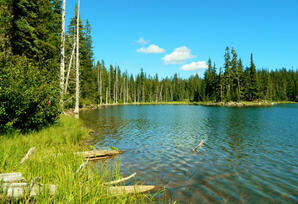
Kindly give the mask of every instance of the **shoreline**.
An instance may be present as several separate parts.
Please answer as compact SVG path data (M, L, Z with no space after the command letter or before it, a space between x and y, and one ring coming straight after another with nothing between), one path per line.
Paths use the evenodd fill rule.
M170 102L149 102L129 103L122 103L102 104L92 104L85 107L80 108L80 111L89 110L100 109L98 108L109 106L118 106L137 105L197 105L208 106L229 107L267 107L276 105L281 104L298 104L298 102L288 101L250 101L230 102L214 102L210 101L202 102L179 101L174 101Z
M37 178L36 185L42 184L55 186L57 193L52 195L47 191L37 194L34 198L38 203L59 202L71 202L76 200L80 200L89 203L120 203L124 200L141 202L147 199L146 197L147 193L141 195L133 194L124 194L120 196L115 196L109 193L109 187L104 183L122 178L121 174L119 164L113 165L109 168L104 165L101 169L96 168L96 163L90 162L87 170L83 170L82 164L86 164L85 157L76 155L76 152L90 151L94 148L90 143L94 136L90 135L91 129L84 127L81 121L74 118L75 117L61 115L57 123L38 131L34 131L24 134L17 132L0 136L0 165L1 163L0 174L17 173L22 176L22 182L31 183ZM10 198L5 196L4 192L0 192L0 203L17 200L14 197ZM31 156L24 162L20 162L31 148L35 149ZM33 199L26 195L18 198L25 202ZM3 190L2 183L0 180L0 186ZM89 192L83 196L82 192ZM156 199L152 195L151 199ZM71 193L72 198L68 197Z

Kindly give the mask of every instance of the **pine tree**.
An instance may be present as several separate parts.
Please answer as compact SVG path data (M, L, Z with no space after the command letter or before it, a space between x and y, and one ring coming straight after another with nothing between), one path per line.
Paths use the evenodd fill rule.
M258 81L257 73L255 65L253 61L253 54L251 54L250 69L250 81L248 91L249 89L249 100L252 101L258 99L259 92L259 88Z
M239 91L240 87L238 85L237 75L238 73L238 57L236 52L233 47L231 53L232 53L231 68L231 82L232 80L231 89L231 97L232 101L239 101L240 99L240 93Z
M204 75L206 89L205 91L207 99L205 100L209 100L214 101L216 97L216 71L215 64L213 67L212 64L211 60L209 57L208 64L208 68L205 73Z
M140 87L142 91L141 90L142 94L141 93L142 96L142 102L145 102L145 75L143 69L144 68L141 68L140 81L140 86L142 87Z
M242 83L241 83L243 76L243 66L241 58L240 58L237 63L236 75L237 85L237 100L239 101L243 99L242 87Z
M11 0L6 1L0 0L0 11L1 15L0 22L0 118L0 132L7 127L20 129L24 132L31 129L39 129L46 125L53 123L57 119L59 112L60 89L59 82L59 61L60 57L59 52L60 44L61 14L60 1L48 1L44 0L36 1L31 1L21 0L17 1ZM50 106L45 105L48 103Z
M226 47L226 51L224 56L225 58L225 62L224 66L225 70L224 73L225 89L225 99L226 101L230 101L231 99L231 89L233 82L231 69L231 65L230 58L231 60L230 54L229 47Z

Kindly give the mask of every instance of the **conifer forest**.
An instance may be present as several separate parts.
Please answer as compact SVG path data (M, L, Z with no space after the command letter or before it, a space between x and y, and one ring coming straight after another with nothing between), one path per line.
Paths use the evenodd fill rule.
M61 55L61 19L62 11L61 0L42 0L36 1L18 0L1 0L0 11L1 15L0 34L0 123L3 128L37 129L53 122L64 108L74 108L75 104L76 70L75 71L76 57L75 53L77 16L73 16L66 30L65 39L65 70L63 78L64 87L59 86L61 80L59 70ZM127 73L126 67L120 67L116 65L94 60L93 47L91 34L92 30L90 23L79 21L79 52L80 107L92 104L104 104L185 101L195 102L204 101L220 102L239 101L298 101L298 70L293 68L273 69L269 71L258 67L251 53L250 64L242 64L241 57L237 55L236 48L227 47L223 50L224 64L218 66L212 62L212 55L209 59L208 66L203 76L195 75L188 78L182 78L177 74L168 77L160 78L157 73L149 76L140 66L140 72L136 74ZM61 110L61 88L64 95Z

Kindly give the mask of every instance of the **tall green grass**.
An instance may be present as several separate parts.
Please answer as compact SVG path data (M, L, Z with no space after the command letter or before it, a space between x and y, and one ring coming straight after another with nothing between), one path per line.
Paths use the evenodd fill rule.
M120 164L114 165L107 165L108 161L99 166L94 162L90 162L85 169L75 173L85 159L73 153L82 150L86 150L85 146L81 145L84 140L89 139L88 130L82 127L80 121L69 116L62 116L58 122L54 125L37 132L32 132L24 135L19 133L13 133L9 135L4 135L0 136L0 173L17 172L22 172L28 184L33 178L40 177L38 183L45 184L54 184L59 188L54 196L50 196L46 191L40 194L34 199L28 197L14 202L26 203L30 202L43 203L137 203L149 203L158 201L152 194L132 195L126 195L115 197L108 194L104 182L120 178ZM23 165L19 164L21 160L32 146L37 148L34 153ZM0 196L0 202L6 202L6 198Z

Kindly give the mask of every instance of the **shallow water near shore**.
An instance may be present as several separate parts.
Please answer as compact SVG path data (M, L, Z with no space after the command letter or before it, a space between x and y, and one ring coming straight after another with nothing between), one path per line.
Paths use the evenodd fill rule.
M136 105L103 107L97 110L85 110L80 112L80 117L86 126L95 130L96 148L103 149L112 146L128 151L121 156L121 172L124 177L137 172L136 180L146 184L153 184L167 187L169 199L185 203L297 203L298 191L298 104L283 104L270 107L249 107L243 108L221 107L212 107L188 105ZM204 143L197 153L191 150L204 139Z

